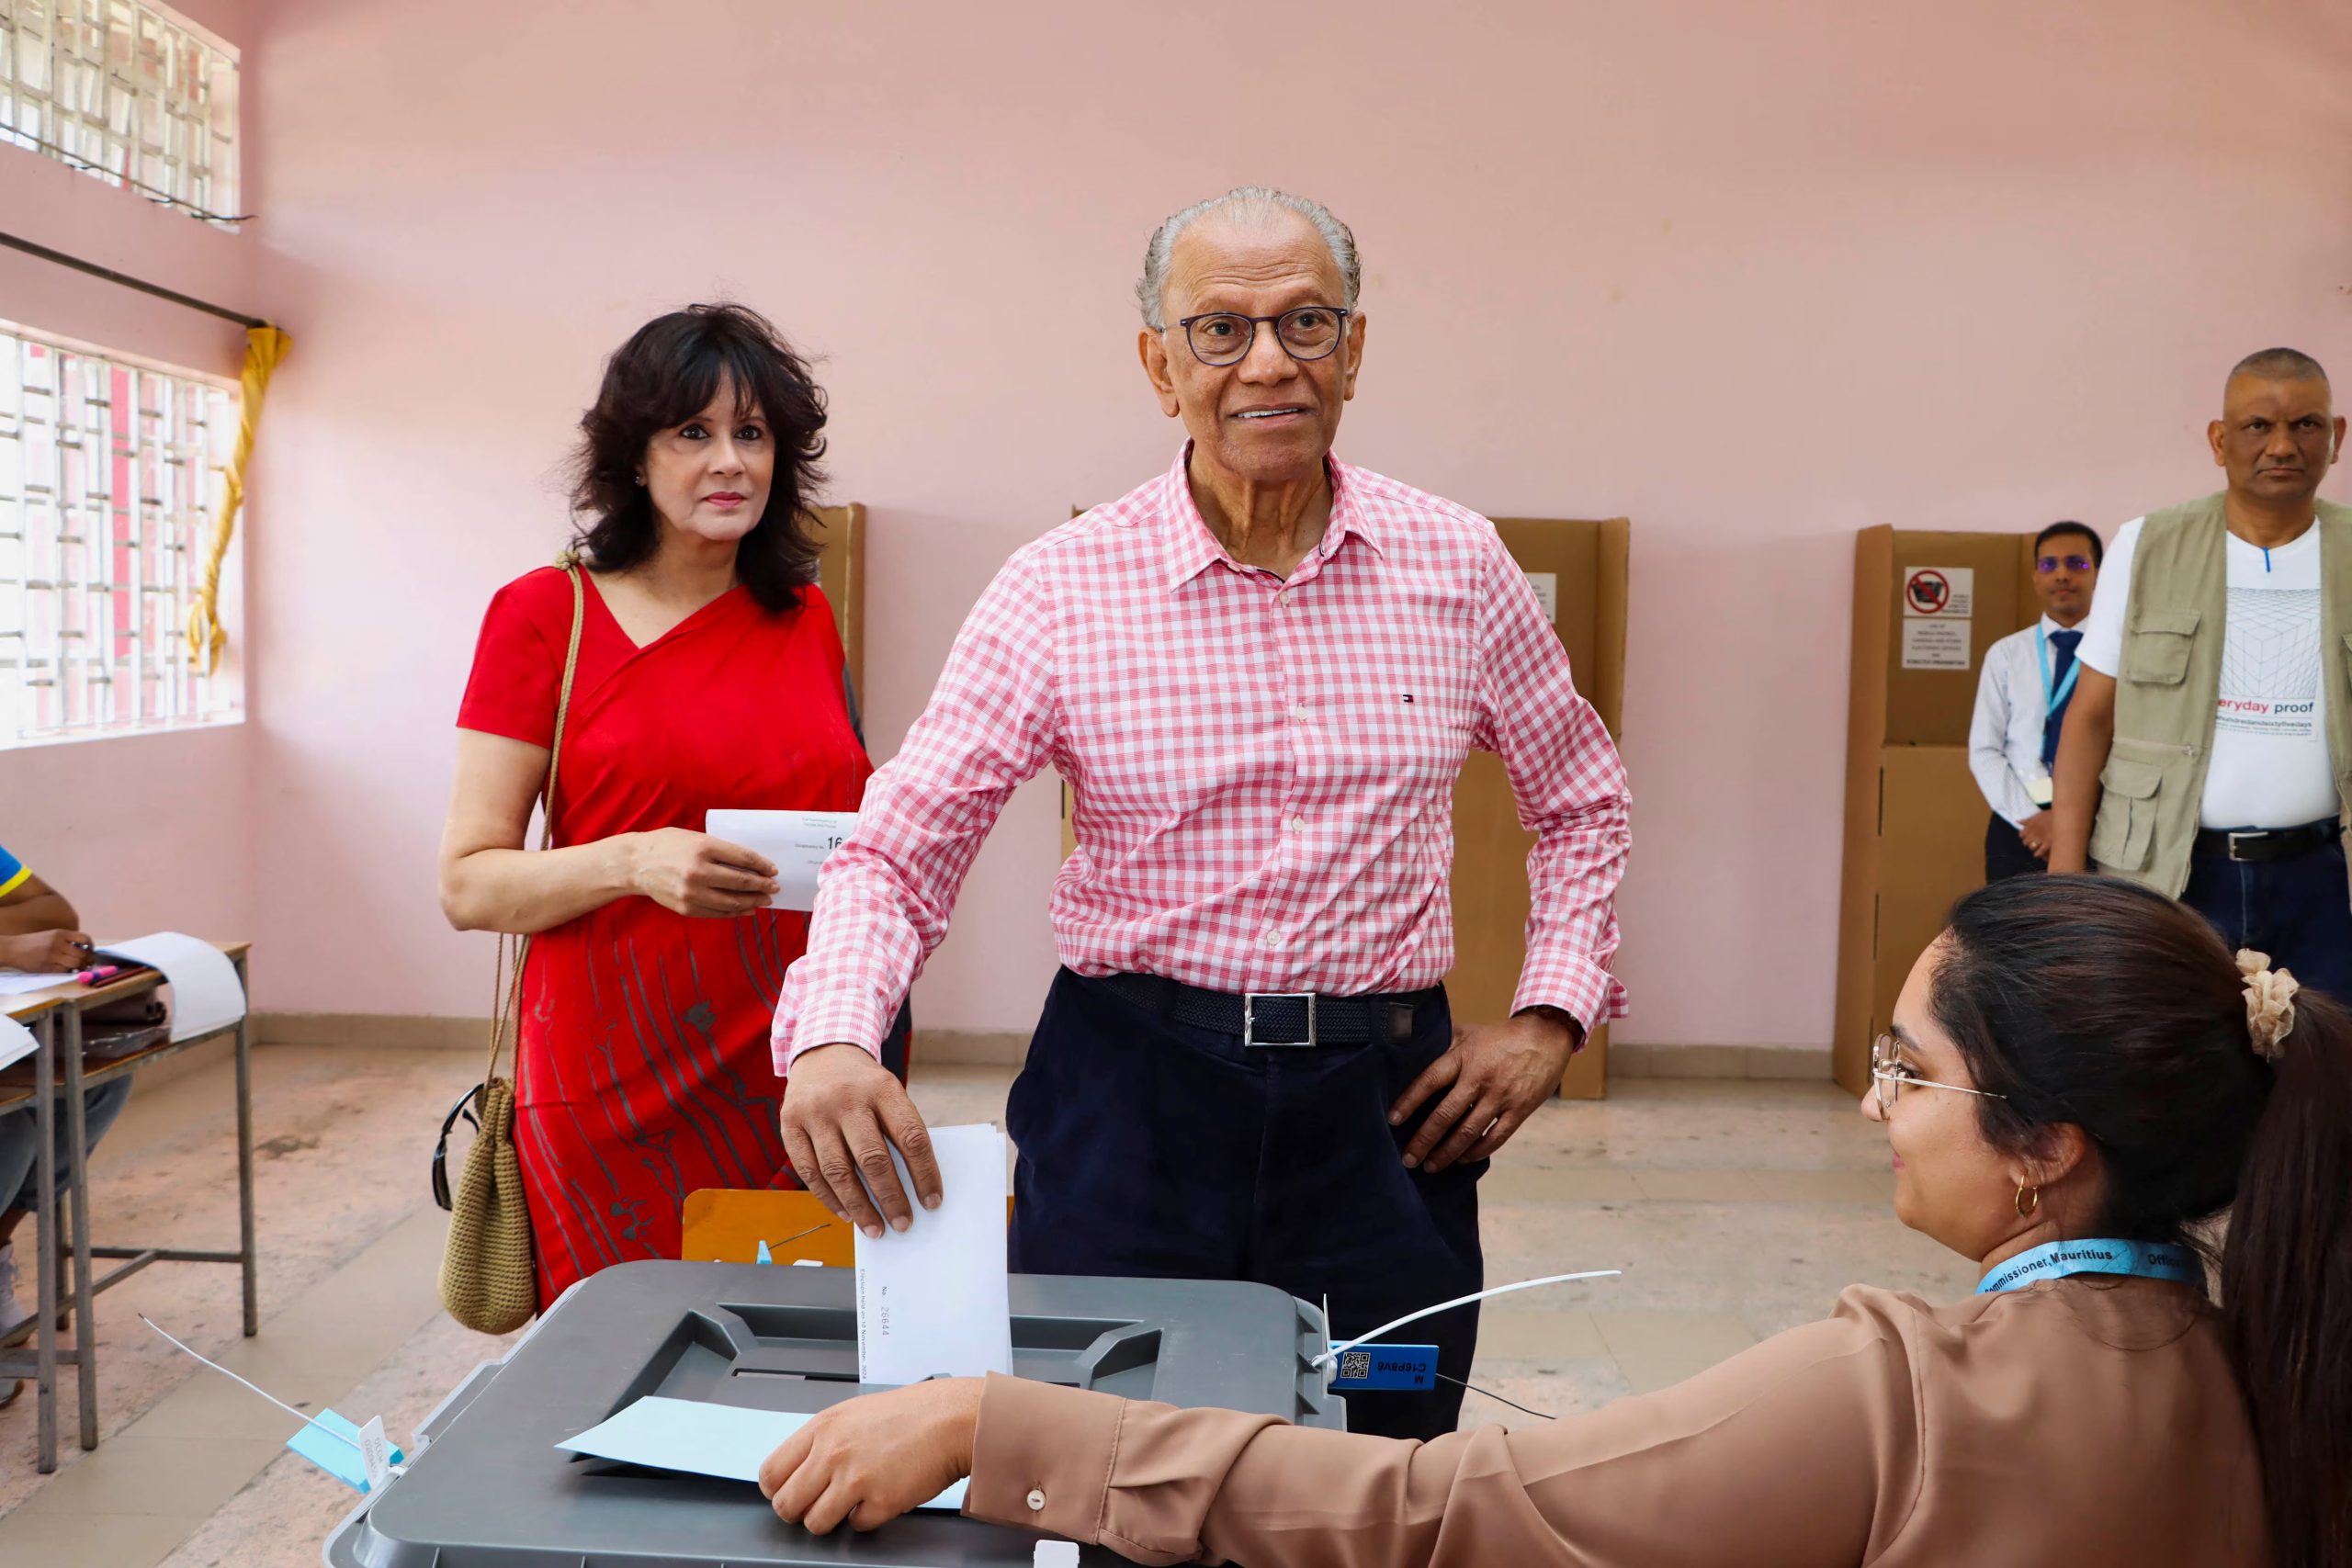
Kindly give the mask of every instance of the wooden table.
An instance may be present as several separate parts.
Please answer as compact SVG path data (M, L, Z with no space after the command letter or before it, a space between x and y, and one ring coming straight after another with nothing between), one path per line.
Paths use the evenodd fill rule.
M56 1470L58 1368L70 1364L77 1370L77 1429L83 1450L96 1449L99 1438L93 1308L96 1295L156 1262L234 1263L242 1269L243 1335L258 1333L249 1016L225 1027L87 1065L83 1060L83 1016L91 1010L151 993L164 982L152 968L96 987L71 984L0 999L0 1010L32 1031L39 1044L30 1060L0 1072L0 1113L30 1104L38 1131L37 1315L0 1341L0 1377L32 1377L36 1382L40 1472ZM234 1038L241 1246L233 1252L163 1247L91 1245L87 1193L85 1092L226 1034ZM59 1277L55 1219L60 1197L68 1199L71 1289ZM61 1350L56 1322L61 1295L74 1310L76 1346ZM249 943L217 943L245 984ZM64 1172L57 1170L57 1112L62 1103L69 1156ZM94 1280L92 1258L121 1259L119 1267ZM36 1342L33 1353L6 1354L29 1337Z

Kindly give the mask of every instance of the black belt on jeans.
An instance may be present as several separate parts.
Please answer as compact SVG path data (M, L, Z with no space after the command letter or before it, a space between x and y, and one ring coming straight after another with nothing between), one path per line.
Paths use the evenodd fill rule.
M1338 997L1304 993L1226 994L1195 987L1160 976L1118 973L1102 981L1125 998L1179 1023L1240 1037L1245 1047L1307 1047L1409 1039L1417 1009L1441 995L1437 987L1409 993Z
M2222 856L2240 863L2267 863L2294 858L2327 846L2342 836L2341 821L2332 819L2288 829L2224 830L2200 829L2196 835L2193 847L2196 853Z

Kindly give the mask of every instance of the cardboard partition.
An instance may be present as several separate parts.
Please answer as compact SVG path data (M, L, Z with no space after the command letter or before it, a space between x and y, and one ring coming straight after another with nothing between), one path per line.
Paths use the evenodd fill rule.
M848 674L862 704L867 697L863 659L864 578L863 553L865 507L854 502L841 506L811 508L807 514L820 545L819 585L831 604L843 648Z
M1456 1022L1491 1022L1509 1018L1525 953L1524 931L1531 902L1525 863L1535 836L1521 827L1506 769L1498 756L1476 751L1467 760L1454 799L1455 855L1452 883L1456 949L1455 967L1446 982ZM1496 518L1493 523L1514 558L1555 608L1552 626L1567 651L1580 693L1592 704L1613 739L1622 736L1630 548L1630 521ZM1605 1096L1608 1031L1599 1028L1568 1065L1559 1091L1569 1098L1598 1099Z
M1880 768L1883 821L1880 852L1884 867L1877 902L1875 948L1871 962L1873 1007L1863 1046L1888 1027L1893 1004L1918 955L1940 931L1954 900L1983 883L1984 841L1988 808L1969 768L1966 746L1886 747Z
M1967 767L1967 739L1984 655L1995 641L2031 623L2040 611L2032 587L2031 534L1899 530L1883 525L1861 531L1857 539L1844 844L1833 1071L1838 1084L1858 1094L1867 1088L1870 1045L1887 1026L1894 999L1917 954L1940 929L1952 902L1983 882L1983 844L1989 808Z

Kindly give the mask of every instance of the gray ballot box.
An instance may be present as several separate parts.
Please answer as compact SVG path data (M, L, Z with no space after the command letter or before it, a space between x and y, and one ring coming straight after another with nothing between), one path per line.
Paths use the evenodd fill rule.
M773 1565L849 1563L911 1568L1029 1568L1038 1536L942 1513L912 1513L863 1538L844 1529L823 1539L777 1520L755 1488L742 1483L654 1471L571 1454L555 1446L646 1395L809 1413L860 1393L852 1270L665 1261L615 1266L579 1283L502 1360L479 1367L424 1422L404 1472L360 1504L326 1541L329 1568L758 1568ZM1320 1310L1271 1287L1238 1282L1014 1275L1009 1282L1015 1368L1022 1377L1190 1406L1223 1406L1340 1430L1345 1406L1310 1362L1327 1345Z

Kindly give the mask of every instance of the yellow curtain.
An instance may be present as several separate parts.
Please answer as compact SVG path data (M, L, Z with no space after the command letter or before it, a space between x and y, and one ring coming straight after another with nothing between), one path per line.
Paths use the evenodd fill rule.
M229 637L219 618L217 604L220 570L243 500L246 470L265 396L273 371L291 347L291 337L276 327L265 325L248 330L248 346L241 380L240 422L235 446L224 473L224 494L204 552L201 581L189 613L187 633L191 657L204 657L208 672L215 671Z

